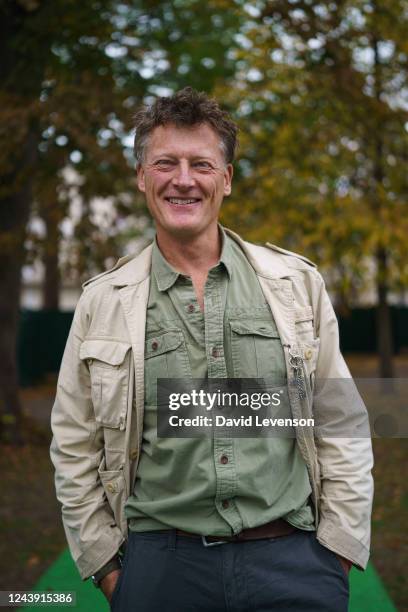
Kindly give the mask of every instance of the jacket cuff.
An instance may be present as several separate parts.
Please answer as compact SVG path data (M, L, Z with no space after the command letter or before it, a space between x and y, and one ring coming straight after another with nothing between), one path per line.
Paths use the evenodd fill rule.
M124 541L123 535L117 526L106 532L102 532L100 538L87 547L81 555L76 559L74 559L82 579L84 580L93 575L115 556L118 552L121 545Z
M367 566L369 557L369 550L360 541L355 538L347 531L335 525L329 520L322 519L317 530L317 538L320 543L327 548L352 562L359 570L365 570Z

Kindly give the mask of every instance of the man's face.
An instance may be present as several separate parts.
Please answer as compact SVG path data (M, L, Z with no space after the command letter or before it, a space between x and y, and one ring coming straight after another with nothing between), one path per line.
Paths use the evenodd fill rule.
M219 137L207 123L192 127L180 128L170 124L154 128L147 143L144 162L138 167L137 174L138 188L146 195L147 205L159 231L173 237L192 237L202 234L217 223L220 207L224 196L231 194L232 164L226 165Z

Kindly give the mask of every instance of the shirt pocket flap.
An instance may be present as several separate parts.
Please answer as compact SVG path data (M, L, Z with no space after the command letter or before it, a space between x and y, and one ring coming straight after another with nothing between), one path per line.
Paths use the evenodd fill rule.
M183 333L179 330L172 330L146 340L145 349L145 359L160 355L166 352L177 349L183 343L184 339Z
M257 335L266 337L271 338L279 338L279 334L275 324L273 322L269 321L233 320L235 321L230 321L231 330L240 335Z
M132 344L113 340L90 339L83 342L80 348L80 359L95 360L108 364L111 366L118 366L123 363L126 355Z

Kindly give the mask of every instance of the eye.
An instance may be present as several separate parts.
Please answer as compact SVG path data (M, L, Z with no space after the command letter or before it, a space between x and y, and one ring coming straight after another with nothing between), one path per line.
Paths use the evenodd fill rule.
M204 160L200 160L193 163L194 167L206 169L211 169L212 167L210 163Z
M172 160L163 158L164 159L160 159L155 162L154 165L160 167L166 167L174 165Z

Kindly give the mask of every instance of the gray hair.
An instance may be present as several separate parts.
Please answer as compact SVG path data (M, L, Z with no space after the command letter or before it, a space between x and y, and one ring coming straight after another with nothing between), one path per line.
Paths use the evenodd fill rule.
M226 164L230 163L234 160L237 144L238 127L232 120L227 112L222 110L216 100L211 98L204 92L199 92L187 86L170 97L160 97L149 107L143 107L137 112L134 119L136 132L134 142L134 155L139 165L144 161L146 147L151 134L156 127L172 124L178 127L195 126L202 124L209 124L220 138L220 143Z

